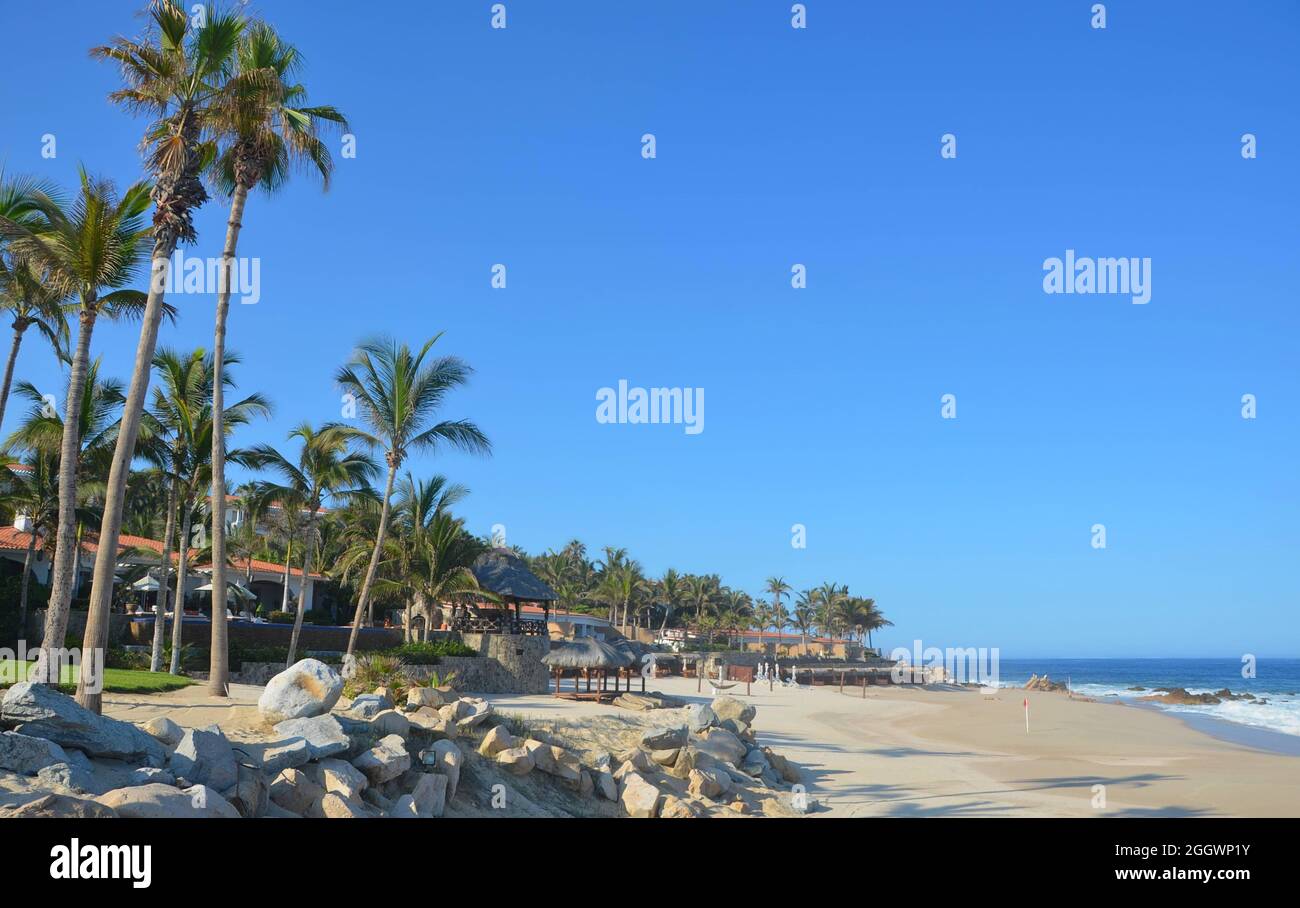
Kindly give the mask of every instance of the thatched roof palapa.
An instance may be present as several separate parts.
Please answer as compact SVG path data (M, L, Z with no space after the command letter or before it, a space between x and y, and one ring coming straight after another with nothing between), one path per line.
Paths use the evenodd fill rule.
M581 637L568 641L552 643L552 648L542 659L543 663L552 668L565 669L607 669L614 670L630 666L635 661L632 656L599 639L588 637Z
M553 590L530 570L522 558L507 548L494 548L478 556L472 567L472 571L481 587L504 598L535 602L550 602L559 599Z

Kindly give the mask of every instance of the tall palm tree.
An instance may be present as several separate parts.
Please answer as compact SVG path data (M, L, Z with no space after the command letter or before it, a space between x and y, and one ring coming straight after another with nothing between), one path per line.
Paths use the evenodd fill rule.
M180 511L180 529L174 613L172 633L173 643L169 671L178 675L183 629L184 591L192 548L204 548L193 544L191 529L194 516L202 514L203 497L211 485L211 433L215 431L211 404L215 367L212 356L200 348L184 354L164 347L155 355L155 366L161 379L154 391L154 403L145 416L146 437L165 441L157 447L144 449L170 475ZM270 403L256 392L230 407L223 429L228 433L258 416L270 415ZM152 664L161 665L164 620L161 614L155 622ZM252 466L254 462L245 451L235 450L226 455L233 461ZM221 384L233 388L233 380L226 368ZM226 356L226 366L241 360L232 352ZM219 610L225 616L224 599Z
M664 609L663 619L659 630L662 636L670 618L684 594L684 586L682 578L675 569L668 568L658 583Z
M160 323L163 316L169 260L180 242L194 243L197 238L192 222L193 212L209 198L202 182L203 168L212 156L213 104L228 87L229 64L246 22L240 15L208 10L201 26L193 22L182 0L151 0L148 33L140 39L116 38L111 44L92 49L91 56L120 64L124 86L108 95L111 101L152 118L145 132L146 162L152 178L153 222L150 284L118 441L106 489L83 648L90 652L105 646L126 487L146 399ZM87 687L91 679L86 663L78 684L77 701L94 712L100 712L101 696Z
M270 194L282 186L296 166L304 165L319 172L327 188L333 164L330 154L318 131L322 124L347 126L345 117L331 106L306 106L306 88L295 81L303 59L294 47L282 41L273 28L261 22L251 22L244 30L234 54L235 72L214 107L223 147L216 172L232 198L222 258L222 273L228 277L218 288L213 354L217 369L221 370L238 241L249 191L258 186ZM214 423L212 460L213 484L212 533L213 561L213 614L209 692L220 697L227 695L228 655L224 602L225 526L225 493L223 411L225 402L219 384L213 398Z
M336 426L328 425L318 429L305 422L292 429L288 437L302 442L297 459L292 461L270 445L257 445L250 452L258 467L276 473L277 479L252 483L249 498L259 508L277 502L281 509L306 514L302 529L303 543L302 583L289 647L287 665L294 663L305 612L305 591L312 569L312 558L318 535L317 526L321 509L335 499L345 500L370 484L379 472L373 460L364 454L349 450L347 435Z
M0 311L12 314L13 339L0 386L0 425L2 425L12 383L14 368L25 332L33 326L45 336L60 359L67 359L68 332L61 294L46 282L43 275L9 250L5 235L0 232ZM0 221L11 221L30 228L39 226L41 219L36 202L39 195L57 199L57 193L52 183L27 177L6 178L0 168Z
M847 595L847 588L842 588L834 583L826 582L815 590L818 613L818 621L824 633L833 639L840 625L840 607Z
M765 581L764 591L772 597L772 603L776 610L780 610L782 604L781 597L792 593L792 587L781 577L772 576Z
M52 293L76 300L79 325L71 366L65 410L68 414L80 411L85 390L93 331L99 316L112 319L141 314L145 300L144 293L126 287L135 279L144 258L148 233L143 215L148 206L148 184L136 182L120 198L111 182L91 177L83 168L79 172L81 190L68 208L50 196L38 193L33 201L40 218L35 224L0 218L0 230L7 238L12 252L43 273ZM75 550L67 544L56 548L46 624L35 678L46 682L53 647L62 646L74 584ZM60 461L60 509L58 539L73 540L77 500L76 477L79 421L64 419Z
M807 637L816 621L817 609L815 596L812 590L806 590L799 593L795 608L792 613L792 619L796 627L800 630L801 640L801 655L807 655Z
M338 370L336 381L356 404L358 416L366 428L346 427L346 434L372 451L383 450L388 469L372 556L359 595L346 655L354 653L363 615L370 603L371 590L385 541L396 473L408 455L423 451L434 452L444 445L470 452L490 453L490 442L475 424L466 420L442 421L429 425L451 391L467 383L473 369L456 357L444 356L425 361L434 345L442 337L440 332L413 353L408 346L386 337L365 341L357 348L351 361Z

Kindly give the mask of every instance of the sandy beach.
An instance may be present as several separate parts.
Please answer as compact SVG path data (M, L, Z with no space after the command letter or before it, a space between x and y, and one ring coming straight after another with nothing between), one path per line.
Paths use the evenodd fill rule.
M1258 750L1205 734L1175 717L1149 709L1068 698L1067 694L1005 690L993 701L970 689L906 686L857 688L774 689L756 684L746 699L743 686L730 690L758 706L755 730L760 741L802 766L810 797L822 807L812 815L830 817L901 816L1123 816L1298 816L1300 806L1300 757ZM537 696L486 695L498 711L519 715L577 748L614 749L631 746L643 729L665 724L665 714ZM201 686L154 696L107 694L105 712L135 723L163 714L188 727L218 723L233 740L263 735L255 704L261 688L234 685L230 701L210 698ZM690 679L662 678L647 687L693 702L712 699ZM1023 698L1030 701L1031 732L1024 732ZM1095 786L1105 786L1103 805Z
M772 690L754 684L749 700L759 708L754 727L760 741L803 766L811 797L825 806L822 816L1300 816L1300 757L1259 751L1210 736L1167 714L1123 705L1069 699L1067 694L1003 690L997 700L986 700L975 690L904 686L847 690L842 695L834 687ZM630 714L621 708L537 697L488 697L497 708L534 717L575 722L596 714L636 715L652 725L654 713ZM692 679L662 678L649 687L689 700L706 700ZM1031 731L1025 734L1022 701L1030 700ZM1104 807L1094 807L1095 785L1104 785Z

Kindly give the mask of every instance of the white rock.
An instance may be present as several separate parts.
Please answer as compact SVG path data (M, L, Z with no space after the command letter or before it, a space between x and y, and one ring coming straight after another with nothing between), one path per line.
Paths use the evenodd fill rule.
M300 661L271 679L258 702L258 710L266 721L273 724L292 719L309 718L328 713L342 694L344 680L333 669L318 660L309 658Z

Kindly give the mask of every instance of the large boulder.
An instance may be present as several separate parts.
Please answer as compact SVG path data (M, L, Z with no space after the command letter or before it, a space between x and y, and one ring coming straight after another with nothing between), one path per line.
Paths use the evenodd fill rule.
M749 749L748 745L735 735L721 728L707 728L699 737L695 744L697 749L720 761L739 765L745 757Z
M484 737L478 749L480 754L487 757L492 757L500 751L520 746L520 742L518 738L510 733L505 725L499 725L492 728Z
M354 716L366 719L370 719L382 712L393 708L393 704L387 694L374 693L360 695L353 699L347 711Z
M460 773L464 758L460 748L450 740L435 741L429 749L421 752L421 762L432 771L445 775L448 779L446 798L450 801L454 798L459 782Z
M400 712L391 709L380 712L371 718L370 722L374 733L382 737L390 735L397 735L405 739L410 735L411 724L408 718Z
M99 819L117 817L117 811L94 800L80 798L59 794L47 794L21 805L0 806L0 819L17 818Z
M55 742L42 738L7 731L0 734L0 769L28 776L36 775L41 769L58 764L66 764L70 760L67 752Z
M677 749L685 745L687 737L685 727L660 727L647 732L641 737L640 744L645 750L654 751Z
M733 783L729 775L723 771L712 769L692 769L689 774L689 781L688 790L691 795L700 798L716 798L727 793L733 789Z
M149 720L139 726L143 731L162 743L167 747L174 747L179 744L184 735L184 730L172 720L162 715Z
M300 661L271 678L258 702L259 712L268 723L274 724L294 719L315 717L328 713L342 694L343 680L337 672L319 660L308 658Z
M265 776L258 769L241 764L238 768L238 780L236 784L222 793L223 797L233 805L243 818L256 818L264 816L269 805L269 790Z
M29 682L22 682L9 688L0 704L0 724L11 727L22 734L47 739L65 747L76 748L92 756L109 758L160 767L166 762L166 751L158 741L132 724L96 714L84 709L73 699L48 686Z
M272 782L269 793L271 801L293 814L300 816L319 816L319 805L327 792L304 772L297 769L290 768L282 771Z
M752 724L756 714L756 707L730 696L720 696L712 701L711 708L719 721L725 721L729 719L735 719L748 725Z
M631 772L626 775L622 783L621 803L629 817L651 818L656 816L663 793L639 773Z
M682 799L671 795L666 795L659 809L659 818L696 818L700 816L700 811L691 801Z
M448 776L436 773L421 773L410 795L413 799L417 814L422 817L443 817L447 800Z
M92 771L84 765L73 763L56 763L39 769L37 774L38 784L43 788L58 791L68 791L79 794L100 794L115 786L101 784L96 780Z
M232 746L218 726L213 725L206 729L192 729L187 731L171 756L169 767L173 774L194 784L205 784L218 791L225 791L238 781L238 766Z
M362 793L369 784L367 777L356 767L344 761L336 759L324 759L320 763L309 765L305 771L309 777L326 791L336 793L349 800L355 801L360 799Z
M685 710L686 722L692 732L698 733L709 727L719 723L719 718L709 704L699 703L688 706Z
M375 815L362 804L348 800L335 793L327 793L320 803L320 813L327 818L369 818Z
M119 816L130 818L166 819L189 818L240 818L239 811L215 791L203 785L196 785L184 790L161 784L151 784L117 789L109 792L97 798L99 803L115 810Z
M405 742L399 735L389 735L379 741L376 745L353 760L353 765L363 773L371 784L381 784L399 776L411 767L411 758L406 748Z
M457 695L453 690L433 687L418 687L407 690L407 707L411 710L427 707L437 709L456 699Z
M252 743L242 742L235 746L236 751L243 754L247 759L261 767L263 773L272 778L285 768L295 768L306 764L313 758L312 751L306 739L302 737L293 737L284 740L266 743Z
M348 751L352 744L352 739L334 715L322 715L317 717L292 719L278 723L275 727L276 733L282 738L302 737L306 741L311 759L317 760Z
M496 762L513 775L527 775L535 766L534 756L525 746L521 746L500 751L495 756Z

